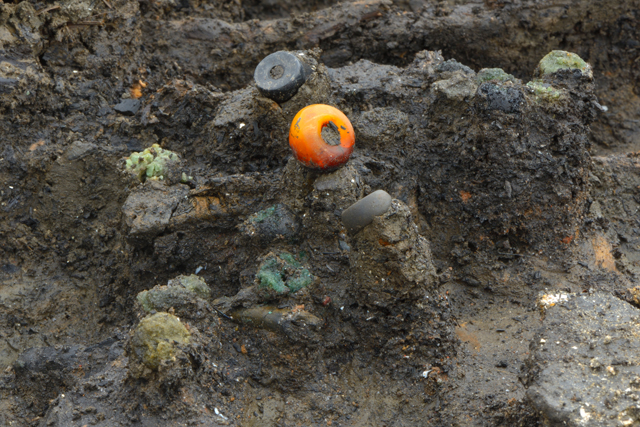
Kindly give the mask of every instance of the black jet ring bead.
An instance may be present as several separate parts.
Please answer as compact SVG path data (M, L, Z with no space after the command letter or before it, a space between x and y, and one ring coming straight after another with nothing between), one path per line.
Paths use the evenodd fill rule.
M262 95L271 99L277 102L285 102L294 96L299 88L304 84L308 74L303 63L294 54L284 51L278 51L267 56L257 66L254 73L254 78L258 89Z

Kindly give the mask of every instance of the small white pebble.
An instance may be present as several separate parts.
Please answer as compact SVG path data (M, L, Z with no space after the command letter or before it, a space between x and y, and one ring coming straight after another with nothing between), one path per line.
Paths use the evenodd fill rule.
M228 418L221 413L218 409L217 407L214 407L215 414L219 416L225 420L228 420Z

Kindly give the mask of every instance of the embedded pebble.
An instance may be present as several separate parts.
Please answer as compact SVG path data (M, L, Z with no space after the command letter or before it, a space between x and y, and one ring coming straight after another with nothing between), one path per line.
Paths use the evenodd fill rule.
M342 220L345 226L350 233L356 233L373 221L374 217L384 214L388 210L391 205L391 197L385 190L377 190L353 204L342 213Z
M135 115L141 106L141 101L137 99L125 99L118 104L113 107L114 110L124 115Z

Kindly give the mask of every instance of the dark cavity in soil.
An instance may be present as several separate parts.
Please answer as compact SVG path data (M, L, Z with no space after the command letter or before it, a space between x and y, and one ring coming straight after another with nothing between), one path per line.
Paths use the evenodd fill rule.
M323 139L328 145L335 146L340 145L340 133L336 124L330 121L326 125L322 126L321 135Z

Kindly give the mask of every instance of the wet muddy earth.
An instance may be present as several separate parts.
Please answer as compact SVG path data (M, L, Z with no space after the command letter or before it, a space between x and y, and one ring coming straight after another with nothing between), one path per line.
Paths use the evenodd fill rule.
M26 1L0 4L0 424L4 426L427 426L639 426L640 422L640 65L639 2L543 1L335 1L72 0L56 2ZM353 126L356 147L346 163L326 170L307 167L292 156L288 131L297 112L310 104L327 104L342 110ZM274 95L254 81L254 70L265 57L280 50L298 67L297 86L285 96ZM329 144L347 129L331 123L321 135ZM289 70L270 66L263 76L277 80Z

